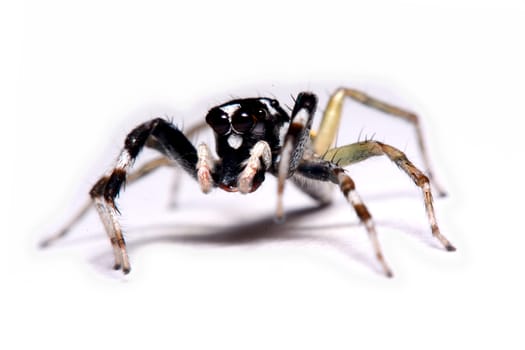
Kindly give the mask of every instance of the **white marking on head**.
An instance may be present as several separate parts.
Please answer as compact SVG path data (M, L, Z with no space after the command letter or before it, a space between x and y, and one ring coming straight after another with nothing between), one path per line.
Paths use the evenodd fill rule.
M278 113L278 110L271 104L270 100L269 100L262 98L259 101L266 106L269 111L273 114Z
M240 104L231 104L227 105L219 108L223 111L230 117L241 107Z
M243 141L242 136L235 133L233 133L228 137L227 141L230 147L234 149L238 149L242 144Z

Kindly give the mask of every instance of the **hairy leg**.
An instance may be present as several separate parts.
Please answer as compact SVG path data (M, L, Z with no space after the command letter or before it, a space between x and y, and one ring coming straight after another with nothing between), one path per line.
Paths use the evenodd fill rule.
M74 216L54 235L47 238L40 243L40 247L46 247L67 235L76 224L87 214L94 204L92 198L88 198ZM162 156L149 161L140 166L141 167L128 175L126 180L127 184L131 184L144 177L163 166L170 166L175 163L167 157Z
M131 168L140 151L145 147L154 144L154 148L160 151L171 160L175 162L183 169L196 179L197 175L196 167L198 158L196 149L178 128L163 119L154 119L138 126L129 133L125 140L124 147L119 156L115 166L109 174L102 177L93 187L90 194L112 245L115 257L114 269L121 269L125 274L131 270L123 234L118 218L119 213L114 199L119 195L121 189L125 183ZM154 142L147 142L153 138Z
M433 172L431 167L419 118L416 114L406 110L377 99L357 90L346 88L338 88L331 96L326 108L318 131L313 142L314 149L317 154L322 155L326 152L333 146L339 126L344 102L346 98L350 99L385 113L389 115L397 117L410 123L414 126L419 149L423 160L424 169L437 192L441 197L447 194L435 180Z
M455 247L451 244L445 236L441 234L437 222L433 206L432 193L429 178L411 162L407 158L405 154L399 150L389 145L375 141L365 141L331 149L322 158L341 167L362 161L371 157L385 155L410 177L415 184L422 190L425 207L432 233L448 251L454 251Z
M317 97L310 93L303 92L298 95L292 112L290 125L283 143L276 175L278 180L276 219L282 220L284 216L282 201L286 179L293 175L303 158L304 153L310 140L310 130L317 103Z
M355 188L354 182L348 174L346 174L344 169L332 163L318 159L301 163L297 169L297 173L306 178L312 181L306 184L311 187L319 186L318 189L322 189L326 183L332 183L336 184L349 203L351 204L361 222L365 227L372 244L376 258L380 264L384 273L388 277L392 277L393 275L391 270L386 262L380 246L372 216L366 206L361 199ZM306 188L305 192L312 191L312 188ZM322 192L313 192L316 193L324 193Z

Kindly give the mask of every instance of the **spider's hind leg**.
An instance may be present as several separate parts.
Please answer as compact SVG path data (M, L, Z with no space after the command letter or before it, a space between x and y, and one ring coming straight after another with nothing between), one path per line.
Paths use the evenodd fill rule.
M332 147L336 138L341 118L343 105L346 98L349 98L366 106L373 108L389 115L397 117L406 121L414 125L419 149L423 162L425 171L437 192L441 196L445 196L446 192L435 180L427 151L419 118L416 114L385 102L357 90L346 88L338 88L331 96L325 110L320 126L313 143L314 150L317 154L322 155Z

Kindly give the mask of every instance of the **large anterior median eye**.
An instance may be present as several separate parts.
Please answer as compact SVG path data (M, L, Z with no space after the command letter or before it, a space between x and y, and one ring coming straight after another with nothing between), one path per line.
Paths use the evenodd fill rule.
M232 125L236 132L243 133L250 131L254 126L256 122L256 120L254 116L246 112L242 111L235 113L232 118Z
M227 134L230 130L231 126L227 114L220 110L211 110L206 117L206 121L213 129L217 134L222 135Z

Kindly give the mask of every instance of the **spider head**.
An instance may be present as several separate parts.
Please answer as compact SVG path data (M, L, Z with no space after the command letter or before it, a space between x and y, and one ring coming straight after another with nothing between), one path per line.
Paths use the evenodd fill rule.
M215 133L217 138L217 147L220 156L228 147L231 151L244 149L249 150L258 140L264 140L277 147L279 131L285 122L289 121L288 115L280 106L277 100L266 98L248 98L246 99L236 99L215 107L210 110L206 117L206 122L211 126Z
M277 154L281 146L281 129L290 119L288 115L280 106L277 100L266 98L249 98L245 99L236 99L210 109L206 117L207 122L215 132L216 140L216 151L221 160L215 170L219 174L216 180L223 189L236 190L239 175L245 166L245 160L249 158L252 149L258 141L266 141L270 147L273 154ZM264 179L264 172L257 174L253 184L253 191Z

